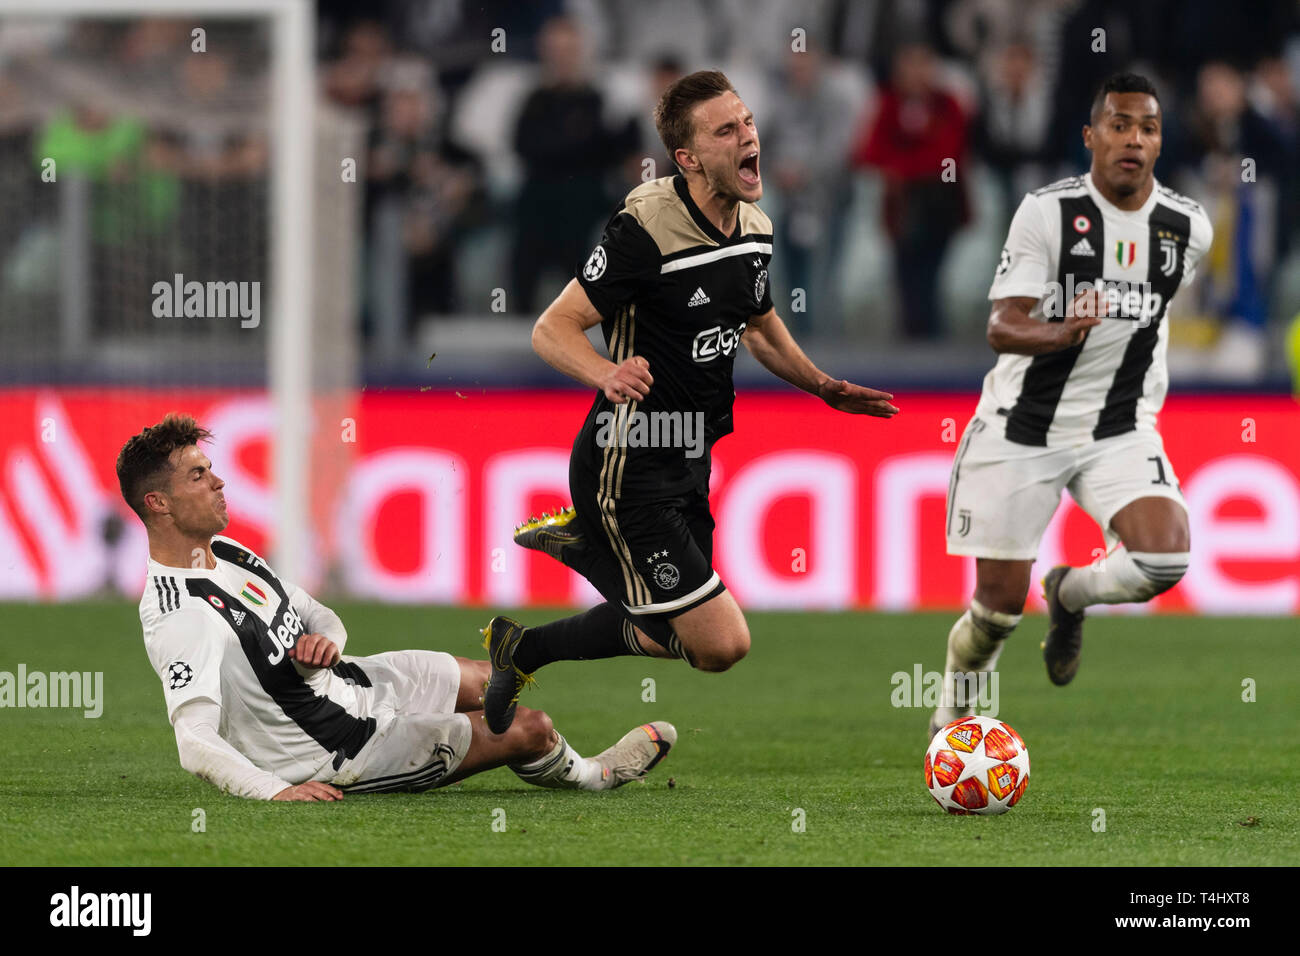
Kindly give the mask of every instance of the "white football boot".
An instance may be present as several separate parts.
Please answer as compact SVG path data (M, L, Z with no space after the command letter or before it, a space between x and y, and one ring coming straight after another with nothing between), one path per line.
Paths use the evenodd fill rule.
M614 745L591 759L601 766L603 778L610 790L633 780L643 779L668 753L677 740L677 732L673 725L665 721L655 721L640 726L627 733Z

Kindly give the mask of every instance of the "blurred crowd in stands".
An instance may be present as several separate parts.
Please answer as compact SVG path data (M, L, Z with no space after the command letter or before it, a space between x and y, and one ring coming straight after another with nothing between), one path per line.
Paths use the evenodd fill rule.
M721 67L757 115L767 196L778 231L773 273L777 289L815 291L816 308L785 314L798 331L832 336L853 330L846 294L868 250L893 261L879 274L893 290L872 294L891 301L895 338L932 340L950 333L939 277L956 238L979 221L986 265L995 260L1006 225L1024 192L1087 168L1081 136L1092 94L1105 75L1121 70L1147 71L1160 89L1166 125L1158 178L1206 205L1217 235L1194 302L1184 309L1186 337L1219 343L1220 359L1248 372L1264 360L1265 328L1276 305L1295 307L1300 188L1300 6L1292 2L1197 0L732 0L545 0L531 3L394 0L383 5L321 0L321 35L325 90L336 102L366 111L371 131L367 241L373 250L403 247L409 260L405 315L484 312L493 288L504 285L510 313L536 313L581 260L622 196L646 177L672 173L648 115L660 90L685 71ZM470 268L473 249L509 270ZM961 280L981 298L991 271ZM955 160L955 177L941 177L944 160ZM851 221L869 209L872 223Z
M153 281L179 273L252 281L266 279L269 137L265 122L270 51L256 23L218 20L193 37L192 24L177 19L13 18L0 14L0 214L7 226L0 236L0 310L9 330L24 342L72 333L58 311L62 294L81 281L88 304L84 333L127 335L144 331L140 316L150 317ZM80 255L72 232L85 237Z
M1145 72L1160 91L1165 120L1158 179L1204 204L1215 225L1215 243L1191 293L1180 298L1174 343L1200 351L1207 370L1247 379L1257 375L1300 302L1300 4L1291 0L506 0L317 0L320 95L365 129L362 322L368 336L383 328L409 338L423 323L537 313L574 273L623 196L642 181L675 172L656 135L650 111L666 85L693 69L722 68L755 114L762 144L763 203L777 226L772 283L779 309L798 334L834 342L971 342L982 334L987 287L1011 216L1024 193L1088 166L1080 135L1097 84L1113 71ZM232 206L221 185L265 179L268 143L236 122L244 102L263 96L268 46L187 58L187 24L143 20L99 36L139 83L174 84L189 122L184 135L157 133L169 125L106 114L83 82L84 103L22 133L26 157L59 155L106 179L124 165L143 164L151 173L124 202L147 205L160 218L184 200L174 184L200 181L212 217ZM3 70L21 64L13 31L0 39L0 138L14 136ZM241 211L264 207L256 195Z

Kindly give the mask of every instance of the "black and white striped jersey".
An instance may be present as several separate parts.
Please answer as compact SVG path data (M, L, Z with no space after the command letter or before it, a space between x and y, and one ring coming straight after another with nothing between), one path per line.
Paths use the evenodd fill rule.
M1088 174L1065 179L1026 195L1014 217L988 298L1030 297L1038 300L1030 315L1045 321L1063 321L1068 303L1087 286L1101 284L1119 317L1103 319L1079 346L1035 356L1003 353L985 379L977 413L991 424L1002 422L1007 439L1026 445L1055 446L1084 443L1139 429L1153 429L1168 388L1166 319L1169 303L1181 285L1188 283L1212 239L1212 226L1202 206L1156 182L1148 200L1139 210L1123 211L1104 199Z
M377 721L370 713L373 701L368 679L352 664L341 663L332 669L305 670L289 659L288 652L306 632L317 605L303 590L283 583L260 557L231 539L217 535L210 544L217 568L174 568L149 560L146 584L139 608L147 655L161 680L170 720L184 703L203 698L221 706L220 736L257 766L289 781L310 780L330 764L336 771L344 759L355 756L375 732Z

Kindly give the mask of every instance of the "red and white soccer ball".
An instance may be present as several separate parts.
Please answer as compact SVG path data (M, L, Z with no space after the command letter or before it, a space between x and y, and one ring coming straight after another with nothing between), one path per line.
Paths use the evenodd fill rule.
M935 735L925 755L924 768L926 784L935 801L950 814L977 814L992 815L1004 813L1019 802L1027 787L1030 771L1029 751L1020 735L1009 725L998 719L985 716L970 716L949 723Z

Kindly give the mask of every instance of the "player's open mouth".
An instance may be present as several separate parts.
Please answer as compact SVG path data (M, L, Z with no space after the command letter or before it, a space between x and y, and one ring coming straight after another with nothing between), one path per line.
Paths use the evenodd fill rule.
M1142 165L1141 161L1134 159L1121 159L1118 164L1126 170L1135 171L1141 169Z
M755 150L741 161L738 174L741 181L746 185L755 186L760 182L758 150Z

